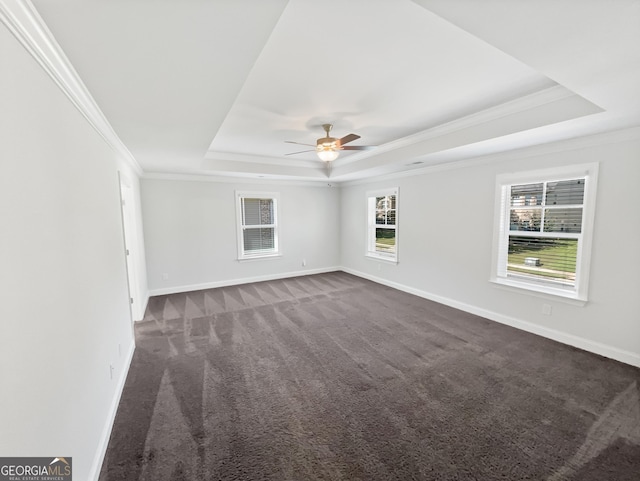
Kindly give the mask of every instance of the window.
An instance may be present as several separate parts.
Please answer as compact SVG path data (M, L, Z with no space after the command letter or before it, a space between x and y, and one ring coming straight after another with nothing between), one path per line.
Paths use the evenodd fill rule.
M494 254L494 268L492 280L504 284L550 294L586 301L587 295L591 237L593 225L598 164L589 164L534 172L499 176L497 188L497 250Z
M393 261L397 261L398 241L397 218L398 220L398 188L387 190L367 193L368 221L367 250L366 255L372 257Z
M278 194L253 192L237 192L238 246L238 259L245 259L279 256L278 237L278 217L277 213L278 203Z

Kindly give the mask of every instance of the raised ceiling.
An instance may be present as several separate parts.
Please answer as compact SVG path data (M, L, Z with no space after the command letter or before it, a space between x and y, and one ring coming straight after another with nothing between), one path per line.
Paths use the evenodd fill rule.
M147 175L168 174L216 175L292 179L343 181L449 162L535 144L640 125L640 28L640 3L636 0L523 0L508 2L501 0L340 0L259 0L34 0L34 5L113 128ZM285 140L312 144L323 135L322 123L332 123L337 137L353 132L362 137L352 145L378 145L374 151L343 152L330 173L314 153L286 156L301 149Z

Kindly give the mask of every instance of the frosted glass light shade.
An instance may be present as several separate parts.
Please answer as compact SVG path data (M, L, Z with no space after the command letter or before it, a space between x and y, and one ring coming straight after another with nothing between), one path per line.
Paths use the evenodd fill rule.
M331 149L318 149L317 152L319 158L324 161L329 162L335 160L339 155L339 151Z

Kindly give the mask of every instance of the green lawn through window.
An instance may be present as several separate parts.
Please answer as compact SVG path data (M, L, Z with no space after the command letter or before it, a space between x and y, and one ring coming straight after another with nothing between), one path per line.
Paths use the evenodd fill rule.
M575 280L576 261L577 251L577 240L573 239L553 239L546 245L537 239L533 240L529 245L521 241L525 238L518 238L518 242L510 243L510 247L508 257L508 271L528 274L540 277L559 279ZM525 258L535 258L540 260L540 266L529 266L525 264Z

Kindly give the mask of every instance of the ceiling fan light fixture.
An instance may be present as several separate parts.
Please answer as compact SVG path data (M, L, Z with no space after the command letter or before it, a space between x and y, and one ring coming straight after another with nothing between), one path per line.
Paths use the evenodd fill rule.
M331 162L338 158L339 154L339 151L334 149L333 146L328 146L318 145L316 151L317 149L317 154L320 159L326 162Z
M331 162L337 159L340 155L340 151L345 150L353 151L356 150L367 150L372 148L372 146L346 146L344 145L360 138L360 136L352 133L340 138L335 138L330 136L330 132L332 128L332 124L323 124L322 126L326 134L325 136L316 140L315 150L319 158L325 162ZM284 141L287 143L302 145L313 147L313 145L292 141ZM304 151L288 153L284 155L292 155L304 153L312 151L313 150L304 150Z

